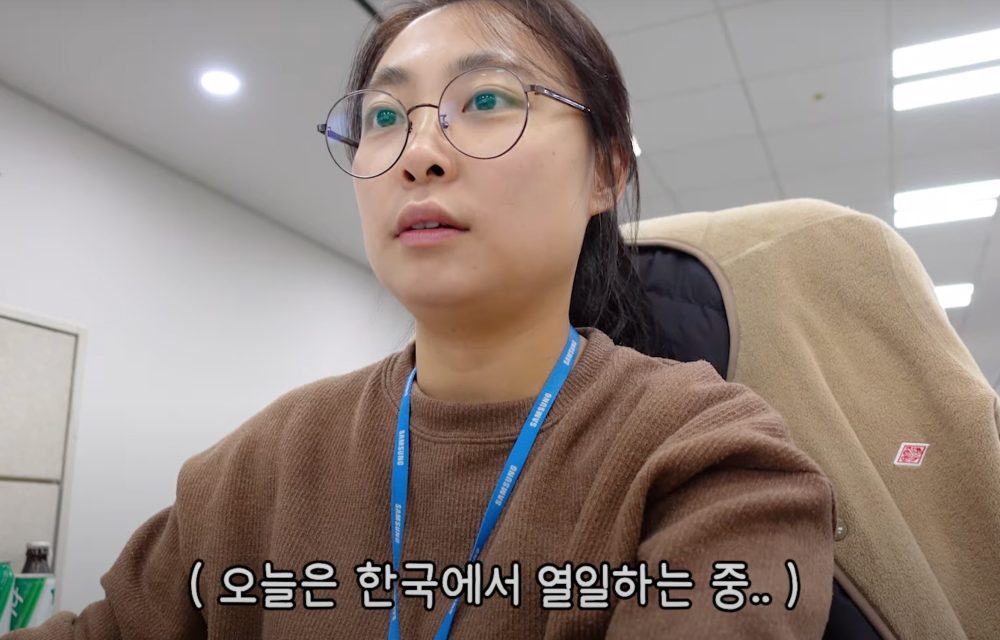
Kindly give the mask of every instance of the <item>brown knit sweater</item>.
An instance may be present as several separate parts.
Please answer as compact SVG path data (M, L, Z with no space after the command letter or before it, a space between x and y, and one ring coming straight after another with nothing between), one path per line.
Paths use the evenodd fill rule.
M519 607L498 588L478 606L463 602L457 613L451 638L821 638L831 602L834 506L831 485L816 465L790 441L783 419L746 386L724 382L707 362L684 363L648 357L614 343L596 328L582 328L587 343L550 412L510 500L480 558L485 592L495 569L507 578L519 562ZM122 639L385 638L389 610L363 608L357 565L390 563L390 468L397 411L405 380L414 362L414 343L406 348L361 370L311 383L282 396L214 446L185 462L178 478L176 502L141 525L101 582L107 596L76 615L61 612L40 628L12 633L7 639ZM457 403L428 398L415 384L412 397L410 479L403 562L433 561L437 580L449 565L465 565L494 483L535 398L480 404ZM571 608L543 608L539 566L609 566L610 601L571 582ZM432 610L425 610L426 597L400 595L402 640L432 638L451 599L434 586ZM715 561L745 562L749 587L735 586L745 599L740 610L722 611L714 605L725 586L712 587ZM265 564L294 574L293 609L265 608L263 581ZM258 598L255 604L219 604L225 571L238 564L253 571L257 583L244 595ZM314 561L335 565L338 587L310 589L310 602L335 601L334 608L306 608L306 598L304 569ZM623 569L637 569L647 565L646 606L640 605ZM688 571L694 588L664 588L661 561L669 572ZM799 591L794 609L786 610L792 584L786 560L794 560ZM192 567L199 561L200 611L190 597ZM691 601L691 609L661 608L661 599ZM382 587L370 591L372 600L392 600ZM425 572L403 569L402 579L427 577ZM457 569L450 569L449 589L456 587ZM725 596L721 604L739 603L739 596ZM750 603L766 592L770 604Z

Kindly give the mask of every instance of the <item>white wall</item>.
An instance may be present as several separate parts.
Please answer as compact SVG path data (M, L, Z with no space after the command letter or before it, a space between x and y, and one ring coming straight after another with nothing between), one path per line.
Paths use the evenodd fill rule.
M0 305L82 326L87 331L80 398L67 539L59 543L66 555L61 606L76 611L104 594L98 581L115 559L132 531L159 509L173 502L176 476L184 460L211 445L285 391L315 379L356 369L401 348L409 337L409 316L368 271L0 86Z

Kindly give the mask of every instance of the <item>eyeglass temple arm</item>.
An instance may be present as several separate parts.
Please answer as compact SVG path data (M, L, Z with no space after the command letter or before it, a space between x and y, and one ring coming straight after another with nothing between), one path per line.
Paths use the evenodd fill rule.
M540 85L530 84L528 86L531 91L541 94L561 102L569 106L588 113L591 111L588 107L552 90Z
M318 124L317 127L318 132L338 141L349 145L355 148L359 148L358 142L352 139L341 136L336 133L325 124Z

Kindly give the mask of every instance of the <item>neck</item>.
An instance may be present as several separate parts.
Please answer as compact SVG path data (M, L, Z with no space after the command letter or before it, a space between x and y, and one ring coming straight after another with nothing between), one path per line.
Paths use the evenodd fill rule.
M565 346L569 328L568 317L555 314L547 319L527 318L515 325L506 325L475 333L461 333L450 327L439 328L418 321L415 343L415 355L418 386L425 395L441 400L472 403L507 401L537 396ZM576 359L581 355L587 340L582 336Z

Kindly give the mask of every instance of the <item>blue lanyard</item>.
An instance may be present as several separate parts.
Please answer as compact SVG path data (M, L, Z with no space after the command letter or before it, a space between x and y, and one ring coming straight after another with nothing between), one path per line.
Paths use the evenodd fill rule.
M570 325L568 338L562 354L550 373L508 457L487 507L468 562L475 562L489 537L515 485L541 427L572 367L579 343L579 333ZM407 499L409 458L409 431L411 388L416 375L415 367L408 376L399 410L391 482L391 529L394 571L399 576ZM435 640L447 640L460 599L455 597L435 636ZM398 586L394 586L394 602L390 617L389 640L400 640Z

